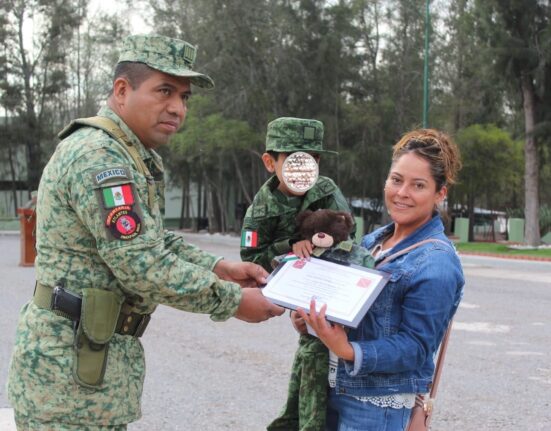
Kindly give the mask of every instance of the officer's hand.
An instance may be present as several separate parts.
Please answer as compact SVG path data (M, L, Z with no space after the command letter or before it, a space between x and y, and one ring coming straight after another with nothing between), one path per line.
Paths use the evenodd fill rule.
M298 333L303 334L307 334L308 332L306 325L306 323L302 317L295 311L292 311L290 314L291 321L293 326Z
M234 282L239 284L243 287L258 287L267 283L266 278L269 274L260 266L250 262L243 262L227 261L223 259L218 262L215 266L213 272L221 279Z
M276 316L280 316L284 311L284 309L269 302L262 294L261 290L257 288L242 288L242 298L236 313L235 317L241 320L252 323L260 322Z
M302 240L293 244L292 249L293 249L293 253L299 257L300 258L309 258L313 250L313 246L310 240Z

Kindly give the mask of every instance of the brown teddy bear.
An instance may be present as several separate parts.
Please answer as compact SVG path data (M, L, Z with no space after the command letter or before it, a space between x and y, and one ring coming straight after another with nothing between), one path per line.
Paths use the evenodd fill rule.
M370 268L374 266L374 260L370 253L364 248L353 243L350 236L354 229L354 221L352 216L348 212L325 209L321 209L314 211L307 210L297 215L297 231L299 232L301 239L309 239L315 247L312 252L312 256L346 265L354 264Z
M326 248L347 240L354 229L354 221L352 217L348 212L325 209L321 209L316 211L307 210L298 214L296 220L299 234L302 239L310 239L315 246Z

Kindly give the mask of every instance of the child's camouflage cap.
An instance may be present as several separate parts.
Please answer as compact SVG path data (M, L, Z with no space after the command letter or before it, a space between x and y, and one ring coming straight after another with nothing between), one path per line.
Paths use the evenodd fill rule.
M193 65L196 57L196 47L182 40L167 37L158 35L135 35L125 38L118 62L136 62L143 63L156 70L172 75L182 77L189 77L192 84L205 88L214 88L214 82L209 76L192 70Z
M322 122L312 119L304 119L288 117L281 117L270 122L267 127L266 146L266 151L283 152L291 152L302 151L312 153L328 153L337 154L335 151L323 150L323 139L324 127Z

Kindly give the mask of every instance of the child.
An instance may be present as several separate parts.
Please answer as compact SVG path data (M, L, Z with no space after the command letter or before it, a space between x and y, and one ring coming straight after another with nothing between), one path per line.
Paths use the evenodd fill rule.
M289 155L299 152L311 154L318 164L321 153L336 153L322 148L324 125L318 120L283 117L268 123L266 142L266 152L261 156L267 171L273 174L257 193L245 216L242 231L241 254L242 260L256 263L262 266L268 271L272 270L271 262L274 257L294 250L311 249L310 240L299 241L295 218L299 212L306 210L331 209L351 212L341 191L330 178L322 176L315 178L318 172L311 172L311 189L306 186L298 187L289 178L285 178L283 167Z
M271 262L275 257L292 251L299 256L312 254L311 240L300 240L295 219L298 213L306 210L329 209L351 212L341 191L330 178L319 176L317 168L321 154L336 152L323 150L323 124L318 120L281 117L267 124L266 151L261 157L268 172L274 174L260 189L246 213L242 230L241 260L255 262L271 272ZM329 360L328 351L316 337L306 334L300 336L299 345L294 360L287 403L281 415L269 425L268 430L324 429L327 394L327 373ZM307 393L308 397L300 397L301 393ZM308 156L313 156L315 163Z

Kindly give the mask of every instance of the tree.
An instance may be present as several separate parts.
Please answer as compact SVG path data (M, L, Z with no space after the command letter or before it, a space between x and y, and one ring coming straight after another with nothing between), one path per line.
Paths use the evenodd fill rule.
M550 4L539 0L478 0L477 4L481 20L485 27L485 35L489 42L491 51L487 51L495 60L496 68L511 81L511 99L520 101L524 118L524 154L525 158L524 181L525 205L525 241L530 245L537 246L540 242L540 234L538 217L539 211L539 165L538 142L542 139L541 134L543 130L547 131L549 127L546 123L551 114L551 92L549 81L551 77L551 57Z
M5 43L11 60L6 87L10 91L20 91L20 103L15 108L20 122L25 125L24 132L18 137L25 144L27 160L27 184L29 191L37 188L45 161L41 145L43 139L52 137L47 135L45 127L46 106L54 101L68 85L65 64L67 53L67 44L72 38L74 30L80 23L80 17L76 10L84 1L78 3L66 0L62 1L39 1L7 0L3 3L4 23L8 29ZM33 29L32 50L26 45L23 28L31 18L36 23L43 23L37 28Z
M469 241L474 240L474 210L477 205L493 209L506 206L514 196L511 195L520 186L522 167L522 151L516 143L507 132L493 125L483 125L475 124L459 131L456 138L463 160L463 168L460 173L456 193L465 195L469 219Z
M212 112L213 101L207 97L196 96L191 103L192 108L183 128L171 141L170 148L174 157L170 157L170 166L173 172L179 172L178 183L183 186L182 215L191 213L186 207L190 205L189 183L193 180L198 186L197 214L199 218L203 215L202 210L203 203L207 202L207 217L209 221L209 231L214 232L218 231L225 232L230 228L236 230L240 228L235 222L235 203L245 201L248 205L253 200L239 162L248 152L248 148L256 147L260 138L246 122L224 118L220 113Z

